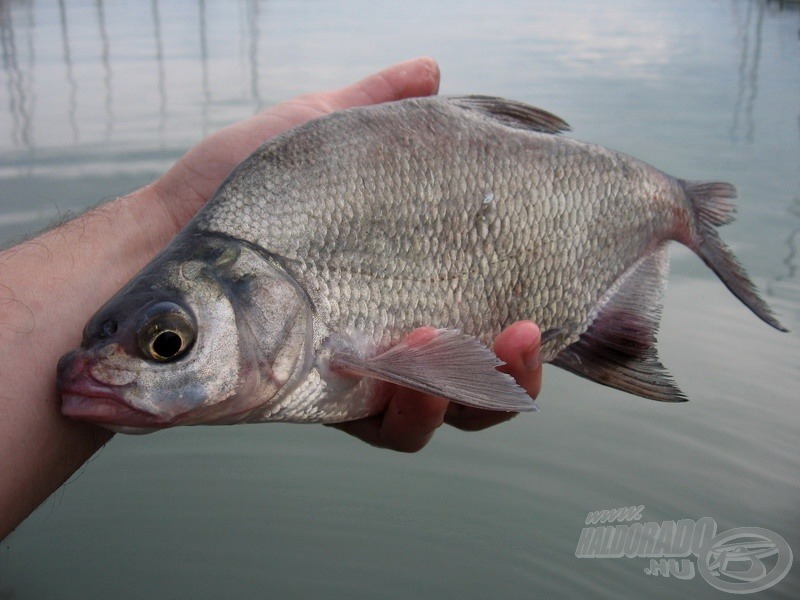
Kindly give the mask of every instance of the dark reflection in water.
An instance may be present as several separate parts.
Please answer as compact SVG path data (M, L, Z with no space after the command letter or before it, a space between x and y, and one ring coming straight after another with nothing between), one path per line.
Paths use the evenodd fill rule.
M787 238L786 243L788 250L786 257L783 259L783 263L786 268L786 272L774 279L779 282L795 278L798 267L796 263L798 254L798 240L800 240L800 224L798 224L789 234ZM788 209L789 214L793 216L799 223L800 221L800 196L794 198L792 203Z
M775 7L780 11L784 10L797 12L800 11L800 3L796 0L767 0L767 5Z
M202 74L202 91L203 95L202 110L202 129L204 137L208 130L208 114L211 101L211 95L209 82L208 63L208 47L207 34L206 11L206 4L205 0L198 0L199 26L200 48L200 54Z
M79 138L79 131L77 119L77 82L74 75L72 57L69 39L69 33L66 7L64 0L58 0L62 39L63 55L69 92L68 97L68 111L69 119L73 134L73 142L77 142Z
M798 253L798 247L800 240L800 195L796 195L793 199L787 210L788 214L794 218L795 226L789 233L786 240L787 253L782 262L785 268L785 272L774 278L775 284L794 279L797 273L798 267L797 263ZM798 130L798 142L800 142L800 115L797 120ZM773 287L770 283L769 292L773 293Z
M106 24L103 0L96 0L96 4L99 33L101 44L101 61L103 66L104 76L106 120L105 141L109 141L113 128L113 94L112 79L113 75L111 66L110 55L110 44Z
M743 17L739 13L740 3L733 3L734 13L741 45L738 73L738 80L737 93L734 109L733 122L731 128L731 138L736 142L743 133L745 141L751 144L754 140L755 124L753 116L754 107L758 93L758 71L762 48L762 34L765 5L762 1L748 2L745 6L745 13ZM753 11L757 13L754 25L753 23Z
M737 92L730 134L733 141L739 141L742 136L747 143L753 143L755 134L755 120L753 115L758 93L758 77L763 48L763 32L764 20L766 12L800 11L800 3L781 0L756 0L745 3L734 1L731 5L741 47L739 56Z
M7 87L9 111L12 117L11 137L13 145L31 148L31 131L33 100L32 68L27 68L27 73L19 67L16 34L9 5L5 2L0 2L0 44L2 51L3 67L7 75ZM29 61L33 61L32 33L33 23L32 11L29 5L28 10L28 27Z
M158 129L162 146L164 145L164 133L166 128L167 110L167 100L166 81L164 65L164 56L161 25L158 0L152 0L151 4L152 10L156 51L156 59L158 71L158 88L160 101L159 108L159 125Z
M762 59L764 18L766 12L795 11L800 10L800 3L780 0L756 0L748 3L735 2L731 4L740 44L737 93L734 105L732 124L730 130L731 139L736 142L743 138L746 143L751 144L755 141L755 125L754 110L758 95L759 67ZM798 242L800 238L800 223L788 232L786 240L787 253L782 262L785 268L785 272L777 276L769 283L767 293L773 296L775 291L773 283L780 283L794 279L797 273ZM795 220L800 220L800 196L795 196L787 208L787 213ZM798 117L798 130L800 133L800 117ZM743 15L740 10L744 6Z
M247 21L249 25L249 39L250 45L249 50L251 81L251 92L255 107L255 111L259 110L262 104L259 87L259 76L258 53L259 32L258 28L259 14L259 0L248 0L247 5Z
M195 54L199 68L199 94L193 98L182 89L177 90L167 64L175 41L171 35L188 25L163 22L164 7L159 0L151 0L150 13L153 53L149 56L130 55L130 38L146 32L133 31L129 38L115 31L115 19L126 7L100 0L82 3L57 0L50 3L0 1L0 66L4 80L4 106L8 119L2 142L14 148L55 147L69 144L113 141L123 145L131 142L125 138L113 139L125 126L129 116L141 114L142 105L131 106L131 88L149 89L148 73L156 73L157 110L148 111L144 118L155 117L152 122L141 121L138 128L152 125L159 135L162 148L176 142L166 135L170 103L193 104L201 112L197 124L204 134L208 132L213 95L211 66L216 58L221 64L233 57L241 74L234 80L242 86L238 97L230 98L230 87L223 88L226 103L251 102L257 110L262 104L260 73L261 66L260 20L261 8L259 0L239 0L234 18L218 22L209 21L211 3L201 0L186 3L186 9L196 7L199 47ZM36 141L33 134L37 121L33 115L36 99L35 74L37 70L48 75L48 98L37 118L48 138ZM213 46L214 34L237 40L234 53L224 46ZM34 48L34 16L37 12L43 19ZM50 78L54 65L65 75L60 86ZM90 15L97 28L90 33L84 28ZM147 62L146 69L136 69L135 62ZM99 73L86 69L86 65L97 65ZM57 85L56 93L51 93L49 87ZM213 4L215 11L219 11L220 4ZM57 28L51 36L49 26ZM41 64L35 64L38 52ZM128 88L120 90L121 81ZM92 93L96 84L98 93ZM232 26L234 31L224 31Z

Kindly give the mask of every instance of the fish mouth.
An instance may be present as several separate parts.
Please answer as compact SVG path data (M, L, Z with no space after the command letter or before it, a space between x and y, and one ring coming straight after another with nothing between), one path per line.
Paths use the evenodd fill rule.
M131 432L159 429L171 426L170 422L163 418L132 407L125 401L114 387L97 381L90 373L91 359L73 352L64 356L59 363L59 393L61 397L61 414L71 419L89 422L117 431L123 431L129 428Z
M131 407L112 388L95 381L86 379L71 382L69 386L61 390L61 411L64 416L73 419L92 423L118 431L123 431L126 427L135 430L145 429L150 431L169 427L170 423L162 418Z
M130 407L115 394L110 389L102 393L95 389L88 391L71 389L61 391L62 404L61 409L62 415L72 419L93 423L106 427L120 427L140 429L161 429L170 426L170 423L158 417Z
M217 404L206 406L185 406L168 414L156 414L134 406L125 398L127 385L112 385L100 381L92 374L92 367L97 364L97 359L92 355L78 351L71 351L59 360L57 385L61 403L62 416L78 421L89 422L118 433L135 434L147 433L180 425L217 424L238 423L244 421L255 408L247 404L241 407L241 396L234 395Z

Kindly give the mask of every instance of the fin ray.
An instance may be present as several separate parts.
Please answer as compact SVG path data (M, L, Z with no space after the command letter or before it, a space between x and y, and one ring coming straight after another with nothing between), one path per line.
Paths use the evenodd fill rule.
M491 96L479 95L470 95L468 96L453 96L447 97L448 101L462 108L479 112L510 127L534 131L542 133L556 134L570 130L570 126L561 118L547 111L519 102Z
M657 330L661 314L661 304L668 267L667 246L662 246L627 270L615 283L601 302L596 316L585 333L575 342L560 352L552 362L555 365L598 383L650 399L668 402L679 402L687 400L658 358L655 346Z
M419 345L410 345L403 341L375 357L363 358L348 349L341 348L336 350L331 360L332 368L343 368L361 375L380 379L448 399L458 403L483 409L514 412L538 410L533 400L509 375L496 370L497 366L504 364L494 353L475 338L454 330L438 330L435 337Z
M732 185L720 182L704 182L680 180L695 217L697 233L690 248L711 268L730 291L764 322L781 331L788 331L778 320L771 309L761 297L752 281L729 248L720 238L716 228L732 222L735 209L731 199L736 197L736 190Z

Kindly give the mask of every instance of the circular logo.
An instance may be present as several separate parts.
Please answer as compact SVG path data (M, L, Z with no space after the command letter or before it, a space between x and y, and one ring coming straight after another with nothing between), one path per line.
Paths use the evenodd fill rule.
M776 584L789 572L793 558L792 551L785 539L770 530L755 527L734 528L719 534L710 540L699 549L697 567L699 572L708 583L719 590L736 594L742 594L758 592Z

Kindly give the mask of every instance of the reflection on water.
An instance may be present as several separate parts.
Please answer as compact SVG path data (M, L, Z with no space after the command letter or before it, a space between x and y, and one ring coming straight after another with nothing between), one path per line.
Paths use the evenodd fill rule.
M800 195L794 197L791 203L787 209L787 213L793 218L795 225L788 234L786 240L787 253L782 262L787 271L776 276L770 283L768 290L770 294L776 293L774 284L778 284L790 281L796 278L798 267L797 263L798 253L798 242L800 242ZM797 120L798 142L800 142L800 115ZM800 190L800 183L798 187Z
M648 403L547 367L540 412L475 435L443 428L423 454L408 456L376 451L327 428L292 426L187 428L146 437L116 439L0 548L0 593L16 598L145 597L274 597L387 598L720 598L705 581L645 576L646 560L577 560L575 550L587 512L643 504L647 521L714 518L722 528L763 527L781 534L800 553L800 476L798 390L800 343L800 184L798 4L768 0L499 0L408 1L400 3L269 0L150 0L150 4L87 0L0 1L0 245L47 224L53 218L129 191L151 181L203 135L288 96L346 83L390 62L425 53L441 60L444 93L492 93L532 102L567 118L579 137L634 154L680 177L728 180L740 190L738 221L721 232L794 332L782 335L759 323L690 252L675 252L660 337L660 355L693 400L679 407ZM765 597L800 598L798 567Z
M208 63L208 48L207 35L206 12L206 4L205 0L199 0L199 23L200 45L200 57L202 72L202 90L203 94L202 125L203 136L207 133L208 127L208 109L211 98L211 91L209 82Z
M76 114L77 114L77 83L73 71L72 53L70 47L68 24L66 8L64 0L59 0L59 6L64 65L69 89L68 99L69 107L68 113L73 135L72 141L75 143L79 140L79 132Z
M259 54L258 48L259 36L259 32L258 28L260 11L259 0L247 0L247 22L249 25L249 47L250 75L251 84L250 88L254 104L254 112L260 109L262 104L259 85L259 68L258 64Z
M732 138L736 141L740 133L740 128L744 127L744 134L747 142L753 142L755 124L753 117L753 110L758 90L758 70L761 56L763 17L766 5L762 2L748 2L743 7L741 3L732 3L733 10L737 23L738 34L741 44L741 48L738 73L738 91L734 107L734 116L731 131ZM754 11L757 13L754 24L752 23ZM739 14L740 8L744 8L744 16ZM744 112L744 125L741 124L742 112Z
M159 0L151 0L156 51L155 55L158 71L159 113L159 126L158 128L161 139L162 147L164 142L163 138L166 126L167 110L167 91L164 64L164 57L159 9Z
M3 66L7 85L9 111L12 118L12 126L10 130L11 140L14 145L29 147L31 143L31 125L34 100L32 83L33 47L32 31L33 27L33 14L30 5L26 11L27 23L26 34L27 32L29 64L23 71L18 62L17 41L18 33L15 28L9 3L0 2L0 43L2 47Z
M0 1L0 40L7 111L8 125L0 134L0 151L26 150L31 160L35 150L99 143L128 146L135 140L156 135L163 147L186 147L198 137L195 131L206 133L212 126L211 108L216 99L223 112L238 107L224 122L239 118L263 107L260 79L264 67L259 38L263 24L260 0L241 0L232 11L202 0L173 3L151 0L149 11L100 0L70 3L63 0L46 3ZM181 120L193 117L187 109L196 109L195 116L181 132L167 132L171 114L180 111ZM28 159L22 171L0 166L0 176L17 175L44 165ZM193 20L196 50L182 44ZM148 102L155 92L157 111L143 111L142 102ZM196 55L198 69L193 68L188 55ZM65 85L61 86L52 78L60 73ZM87 21L96 23L96 31L87 30ZM80 39L76 38L75 28L80 28ZM47 99L37 105L37 96ZM220 81L211 83L216 74Z
M800 197L796 197L788 210L789 214L797 220L798 224L790 233L786 240L786 244L788 248L787 256L782 260L786 268L786 273L780 275L775 278L776 282L792 279L796 276L797 270L797 265L796 261L798 253L798 237L800 237Z
M110 44L106 24L105 12L103 0L96 0L98 30L101 43L101 61L103 66L104 76L105 99L104 103L106 115L106 123L104 140L107 142L110 138L113 128L114 115L113 114L113 88L112 84L113 76L111 65L110 50Z
M792 11L796 13L800 11L800 3L781 0L761 0L741 3L733 0L731 7L735 22L740 46L737 93L734 106L731 136L734 141L738 141L742 135L747 143L752 143L755 133L755 122L753 114L758 92L758 76L762 53L764 15L769 11Z
M77 51L71 30L75 22L86 22L88 7L81 3L67 4L65 0L57 0L57 15L51 5L26 2L19 4L0 2L0 37L10 125L7 138L0 136L0 151L6 149L116 141L125 145L131 141L123 135L112 141L116 121L127 121L137 113L137 100L155 90L158 95L157 120L152 125L163 145L183 136L167 136L168 114L192 105L199 108L198 128L204 133L209 130L209 117L217 82L211 83L212 67L219 66L228 71L237 66L236 73L227 80L241 84L224 88L229 92L246 84L246 92L237 98L226 97L221 103L250 100L253 111L264 107L260 80L266 67L261 41L264 18L260 0L240 0L235 10L224 11L221 20L217 3L210 4L215 16L209 25L207 0L164 4L159 0L151 0L149 32L140 12L129 23L124 34L118 24L131 16L117 4L107 6L104 0L95 0L93 11L98 30L95 45L82 40ZM758 98L765 16L777 12L797 13L798 4L769 0L732 0L729 4L738 42L737 81L729 136L735 141L752 142L755 132L754 110ZM657 28L648 33L651 55L643 48L630 48L616 38L607 38L605 52L643 78L652 78L654 62L669 60L669 52ZM582 34L571 36L568 30L563 33L573 49L571 67L596 73L597 39ZM192 51L177 44L176 39L185 36L193 20L196 25L198 69L186 70L181 54ZM66 93L50 94L54 45L58 42ZM131 57L145 63L154 58L155 83L131 63ZM100 117L93 109L98 103L94 91L99 82L102 86L104 118L102 128L96 127ZM40 30L47 30L57 18L59 38L39 36L34 49L37 17ZM59 115L63 115L69 128L68 136L60 136ZM47 101L40 106L35 119L36 98L43 93L36 88L44 88ZM624 14L609 10L608 15L620 15L610 27L623 27ZM237 46L241 49L238 63L230 51ZM86 64L97 64L102 73L93 72ZM165 28L162 21L165 10L171 17ZM39 123L38 139L34 139L33 127ZM115 63L112 52L126 59ZM109 31L109 13L116 25ZM115 102L124 102L115 116ZM152 48L140 41L152 38ZM80 53L80 66L76 66L76 51ZM196 72L197 81L186 82ZM115 77L114 68L124 71ZM140 135L143 123L137 122Z

